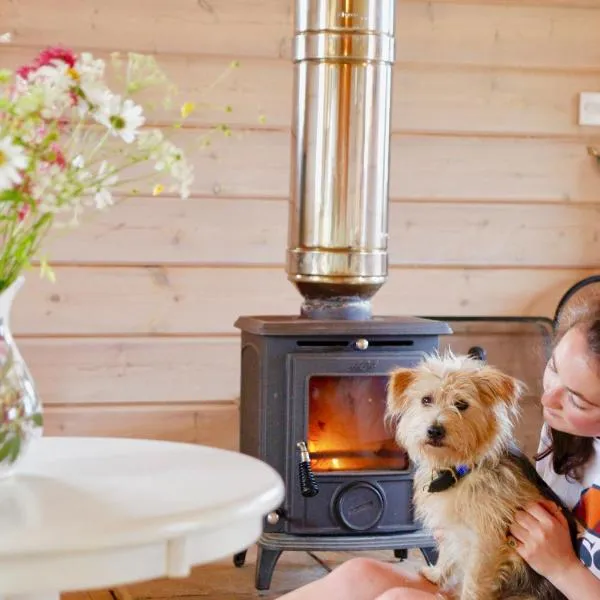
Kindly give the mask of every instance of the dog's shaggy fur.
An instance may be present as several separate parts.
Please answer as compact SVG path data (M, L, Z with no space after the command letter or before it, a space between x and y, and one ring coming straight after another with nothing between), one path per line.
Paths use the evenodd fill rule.
M560 506L568 520L574 547L576 543L577 527L574 518L536 472L532 464L512 445L513 428L524 386L518 381L495 368L468 357L448 354L443 357L430 355L414 368L399 368L392 372L389 384L386 416L395 427L397 441L416 465L414 497L416 516L429 530L442 530L437 565L423 569L423 576L447 590L454 590L460 600L555 600L565 598L550 582L533 571L508 542L508 531L517 510L544 498L550 499ZM461 465L471 470L445 491L428 492L429 485L438 472Z

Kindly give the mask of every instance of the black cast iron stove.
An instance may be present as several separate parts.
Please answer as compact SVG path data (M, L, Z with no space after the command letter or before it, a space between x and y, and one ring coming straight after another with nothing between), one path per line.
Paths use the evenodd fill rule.
M423 354L437 349L440 335L451 333L446 323L415 318L389 317L372 318L366 321L326 321L295 317L241 317L235 324L242 330L241 421L240 450L273 466L283 477L286 489L285 499L277 511L268 515L260 541L255 584L258 589L268 589L276 562L283 550L344 550L393 549L399 557L409 548L431 549L433 540L414 521L412 507L412 474L406 453L397 446L384 421L387 375L394 366L412 366ZM302 443L307 445L309 464L303 463ZM244 554L236 556L237 565L243 564Z

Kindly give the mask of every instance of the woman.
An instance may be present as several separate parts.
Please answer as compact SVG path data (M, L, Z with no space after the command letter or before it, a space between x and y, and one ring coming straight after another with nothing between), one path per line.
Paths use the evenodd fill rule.
M573 550L565 519L553 505L535 504L517 513L510 532L517 551L535 570L548 579L570 600L598 600L600 596L600 438L600 387L600 304L581 311L570 319L557 338L552 356L544 371L542 404L545 424L543 429L537 466L538 472L575 514L587 530L580 541L579 558ZM436 587L420 577L404 573L393 565L357 557L346 562L323 578L284 596L279 600L333 600L338 598L346 600L432 600L445 597Z

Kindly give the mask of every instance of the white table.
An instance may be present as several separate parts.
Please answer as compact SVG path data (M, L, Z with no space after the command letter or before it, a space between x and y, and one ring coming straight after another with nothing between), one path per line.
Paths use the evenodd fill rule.
M38 440L14 477L0 481L0 598L57 598L60 592L102 588L161 577L186 577L192 566L220 559L251 546L262 533L262 516L278 507L283 497L284 487L280 477L269 465L242 454L203 446L144 440L98 438L45 438Z

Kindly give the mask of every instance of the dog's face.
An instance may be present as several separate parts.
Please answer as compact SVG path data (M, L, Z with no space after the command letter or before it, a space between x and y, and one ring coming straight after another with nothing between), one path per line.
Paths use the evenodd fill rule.
M449 357L429 357L413 369L399 368L391 373L388 389L386 417L396 428L396 440L417 463L425 461L433 468L443 468L462 464L473 465L503 448L512 436L514 420L518 413L518 404L524 387L522 383L492 367L465 356Z

